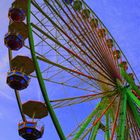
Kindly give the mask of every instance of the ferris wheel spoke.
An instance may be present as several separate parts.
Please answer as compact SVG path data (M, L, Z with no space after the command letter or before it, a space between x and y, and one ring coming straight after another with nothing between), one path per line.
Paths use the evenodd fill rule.
M84 51L80 48L81 47L77 45L74 41L75 40L73 40L68 36L70 35L68 35L59 27L57 27L59 26L55 24L50 18L51 17L49 17L42 11L41 11L44 15L44 17L45 15L47 19L48 18L52 24L56 27L65 35L66 35L66 37L70 39L74 44L75 45L82 51L85 53L85 51ZM37 27L35 27L37 26L32 24L33 27L37 29L40 29ZM112 80L110 79L106 76L104 74L104 78L105 76L108 80ZM93 60L87 53L85 54L89 57L90 57L91 60ZM40 8L36 5L35 4L33 5L37 7L35 8ZM95 70L95 69L93 66L92 68ZM42 31L40 30L39 30L40 32ZM72 55L74 55L73 52ZM47 37L49 38L48 35ZM42 9L38 9L40 10ZM95 61L94 63L96 63ZM44 34L44 33L43 32L43 34ZM66 48L65 47L65 49L66 49ZM96 69L96 71L97 71L97 70ZM102 75L102 74L101 73L101 75Z
M53 62L45 58L37 57L39 60L40 58L40 60L53 65L69 72L70 72L80 75L89 79L93 79L93 80L98 82L101 83L106 84L111 86L115 86L111 84L101 80L95 78L91 76L85 74L77 71L63 66Z
M115 100L118 96L118 94L117 94L108 105L103 111L99 118L97 118L95 122L92 124L95 125L100 121L103 116L109 109L111 107Z
M101 73L100 72L91 65L84 60L82 59L76 54L61 44L61 43L54 39L46 33L36 26L37 25L32 24L32 26L41 32L46 36L58 44L65 50L69 53L76 57L76 58L84 64L85 64L91 68L93 68L95 72L96 71L98 73L100 73L100 75L101 75L106 78L110 81L110 79L109 79L104 75ZM98 81L99 81L99 80L98 79Z
M121 97L119 100L119 101L116 112L115 117L114 123L112 129L111 138L109 139L113 140L116 126L117 124L118 115L119 115L120 104L121 100L120 102Z
M53 25L51 29L50 26L48 29L47 26L44 25L44 23L42 23L41 19L40 19L33 13L32 12L33 17L38 21L38 24L39 22L41 26L44 27L45 30L53 37L57 39L57 38L59 38L52 34L54 33L51 33L55 30L56 30L54 26ZM42 42L45 40L41 40L38 44L34 45L37 46ZM37 24L36 22L36 26L39 26ZM46 19L45 17L44 19ZM49 26L49 25L48 24L48 26ZM50 28L50 29L49 30L49 28ZM34 31L34 33L35 33L35 32ZM46 37L46 39L47 39L47 38Z
M104 126L100 121L96 124L98 125L95 125L94 127L93 122L96 122L92 120L94 119L94 120L100 116L103 110L108 104L106 103L106 99L103 99L96 107L91 114L87 117L86 121L82 124L78 131L75 135L73 139L73 140L77 140L77 139L81 138L81 137L89 125L91 125L94 130L93 129L93 134L91 131L92 135L90 136L95 137L96 137L96 132L100 127L100 123L103 127ZM91 130L92 132L92 129Z
M139 139L138 138L136 133L137 133L134 128L135 127L132 122L133 118L133 114L132 116L131 112L132 114L131 109L130 111L128 106L128 110L129 110L127 113L127 119L129 127L131 134L130 132L130 137L135 140Z
M64 62L67 63L64 61L68 61L70 64L71 65L77 69L77 70L82 71L80 69L82 68L77 68L75 64L74 66L69 59L71 59L72 56L68 57L70 58L65 58L63 54L62 56L56 49L55 52L56 50L58 54L64 58L64 60L63 61L58 64L60 64ZM89 74L91 74L93 73L89 71L91 70L88 71L82 66L81 65L79 62L77 62L76 58L75 60L83 69L84 70ZM52 67L53 67L53 65L51 66L45 70L43 71L46 71ZM44 42L48 43L45 41L44 41ZM41 38L39 35L38 36ZM96 86L98 86L97 84ZM35 32L35 34L36 34L36 33Z
M43 3L44 4L40 4L40 7L43 9L47 6ZM36 15L39 14L39 11L31 11L34 12Z
M66 39L62 36L62 37L64 40ZM71 48L74 52L75 52L73 48ZM81 64L79 63L78 63L79 65ZM83 69L85 69L84 66ZM54 16L55 16L55 15L54 14ZM58 22L59 22L59 21L58 20ZM65 44L64 43L64 45L65 45ZM82 55L81 54L81 56L82 56ZM75 60L76 62L76 59ZM90 70L89 69L89 71L90 71Z
M53 106L53 108L60 108L64 107L78 104L88 102L95 99L107 97L112 96L114 93L114 91L110 91L101 93L94 94L90 94L83 96L75 97L71 98L67 98L55 100L52 100L51 102Z
M58 83L63 85L68 86L68 84L72 82L69 81L71 80L71 81L75 79L75 80L78 79L79 81L79 85L78 83L73 85L71 83L71 87L76 87L74 88L78 87L76 88L80 87L81 84L83 87L83 82L86 82L86 85L89 86L81 89L87 90L85 89L90 89L90 87L92 87L96 89L96 90L100 90L101 89L97 87L96 84L95 84L89 79L86 80L86 79L72 73L70 73L71 77L70 78L68 77L69 78L65 80L64 81L63 76L61 80L59 76L59 78L61 81L60 83L58 80L56 81L53 80L52 77L45 78L44 80L46 80L52 82ZM64 75L64 71L60 71L63 73Z
M132 124L134 129L135 134L138 140L140 137L140 136L138 132L139 128L138 130L135 122L133 118L132 120Z
M62 81L60 82L56 81L46 78L42 79L47 82L49 82L60 85L68 87L73 88L80 90L86 91L89 92L96 92L99 91L97 92L102 91L98 88L96 86L94 90L93 88L95 86L89 83L87 84L90 86L83 88L83 86L79 86L79 87L76 85L69 84L65 83ZM34 75L30 75L31 77L36 78L36 76ZM82 79L80 80L86 82L88 82ZM95 90L96 88L96 91Z
M105 135L105 140L109 140L110 138L110 118L109 117L110 115L108 111L105 116L106 118L106 124L104 129Z
M91 114L86 118L85 122L82 122L84 123L80 126L79 130L75 133L73 140L76 140L80 138L82 134L86 129L92 122L92 121L94 118L94 117L98 111L98 108L101 107L101 103L99 103L96 108L97 109L93 110ZM92 126L93 126L93 125L92 124Z
M87 42L91 42L94 41L93 40L96 40L94 37L92 40L92 41L90 39L90 41ZM100 40L102 40L97 36L98 37L97 41L96 42L98 42ZM100 51L99 50L98 54L100 54L100 52L104 52L102 51L104 50ZM65 3L65 7L70 8L66 5ZM89 24L85 24L86 22L84 20L84 24L87 25ZM78 26L82 28L83 26L84 25L79 26L81 25ZM83 23L83 20L81 20L81 23ZM78 15L74 10L73 13L74 12ZM84 28L84 32L85 30L87 28ZM74 19L76 20L76 16ZM88 28L87 33L89 29L90 28ZM66 14L68 13L66 12L65 12ZM105 48L107 48L106 45ZM92 29L91 32L92 34ZM92 37L91 35L90 38ZM100 46L102 45L97 45ZM72 14L72 12L70 13ZM114 60L113 58L112 60ZM63 8L62 7L62 9L63 9ZM70 11L70 10L69 9L69 11ZM75 24L74 23L74 25L75 25ZM76 29L77 31L77 28ZM92 47L91 46L91 48L92 48ZM102 50L102 47L101 48ZM96 54L97 54L98 53L96 53ZM103 53L103 54L104 54L105 53ZM110 55L109 54L109 56L110 56ZM99 56L98 55L98 57L99 57ZM103 59L102 60L103 62ZM109 61L110 63L110 60Z
M55 9L53 8L54 7L50 5L50 6L53 10L53 12L54 10L55 12L60 18L64 23L65 23L68 28L69 29L70 29L73 34L80 40L83 45L84 43L84 46L86 46L86 49L90 52L93 57L96 58L97 61L99 62L97 58L93 53L91 53L91 51L80 38L79 39L79 35L77 35L74 31L65 21L61 16L61 14L60 16L58 12L55 11ZM92 61L101 69L102 69L107 75L109 74L105 72L104 69L101 68L103 67L101 67L94 61L93 60L90 56L91 55L86 54L91 60ZM91 49L93 47L89 44L87 45L90 45ZM83 51L85 53L82 49L79 50ZM88 41L86 42L90 42L92 41ZM78 30L77 27L76 30ZM63 8L62 10L64 11ZM56 1L56 3L57 3L57 2ZM60 6L60 5L59 4L59 6ZM65 11L65 13L66 13L66 12ZM79 47L78 46L78 48L79 48Z
M130 123L128 117L128 112L127 113L127 117L126 115L127 123L127 127L126 125L127 129L127 136L126 134L127 139L132 139L131 130L131 128ZM128 106L127 105L127 109L128 111Z
M81 81L81 86L79 85L78 87L78 83L73 85L69 83L71 82L67 80L65 81L58 82L58 80L56 81L52 80L48 78L44 79L44 80L56 83L61 84L65 86L74 87L72 88L82 89L86 91L93 91L92 88L97 89L95 90L100 90L99 87L96 86L91 80L87 78L88 79L83 78L78 75L71 73L70 74L74 77L69 78L72 79L76 79L74 80L78 79L79 81L80 83ZM87 87L84 87L83 89L83 82L86 82ZM90 89L92 90L89 90Z
M88 50L90 50L91 53L94 50L92 49L93 44L89 44L89 42L92 42L92 40L90 40L90 38L91 36L89 37L89 34L87 34L89 31L87 31L87 33L85 32L85 29L82 28L82 26L79 24L80 27L81 27L82 31L79 31L79 29L71 18L71 20L67 13L63 10L63 8L61 7L62 10L64 11L68 18L69 18L71 24L72 23L71 27L72 25L75 26L75 28L76 30L79 31L79 35L78 36L80 35L80 36L82 36L82 39L84 39L86 41L86 44L88 43L89 46L90 46ZM91 54L93 55L98 62L102 62L98 60L98 57L99 57L98 54L96 53L96 55L94 55L95 52ZM76 17L73 16L73 19L75 19L76 20ZM65 7L69 7L66 4ZM88 40L85 38L88 37ZM87 46L86 47L84 46L83 47L85 47L87 49ZM103 64L102 67L104 67ZM97 55L98 57L95 56ZM90 32L92 32L91 30ZM83 32L82 34L81 32ZM72 14L72 13L71 14ZM78 22L77 22L78 23ZM83 43L83 42L82 42ZM92 45L92 46L91 46ZM90 48L91 48L91 49ZM91 49L92 49L92 50ZM101 64L102 64L102 63Z
M44 79L44 80L58 84L61 84L62 85L71 87L84 90L88 91L92 91L94 90L90 90L76 87L75 85L69 85L61 81L61 82L50 80L52 79ZM89 82L84 80L84 79L79 78L80 77L74 76L76 77L79 79L80 79L84 82L87 83L93 87L98 90L100 90L98 87L97 89L98 85L94 86L94 85L89 83ZM37 55L41 57L45 57L43 56L40 54L36 52ZM25 47L29 49L26 45ZM31 75L33 77L37 77L32 75ZM45 59L46 59L47 58L45 58Z
M124 58L130 67L131 71L133 72L135 76L137 81L138 81L139 84L140 82L137 76L129 62L125 55L118 44L115 40L114 38L108 30L103 23L98 17L92 9L86 4L84 0L81 1L88 7L86 8L89 8L95 17L98 18L98 19L103 26L107 31L109 34L109 35L113 40L116 46L114 46L115 48L116 50L116 48L120 50Z
M88 137L87 136L91 131L93 127L94 126L91 126L86 129L84 131L82 135L79 140L84 140L86 138L84 137ZM73 137L76 132L75 132L71 134L66 138L68 138ZM73 138L72 140L77 140Z
M69 134L67 134L69 135L65 137L68 139L74 136L74 135L79 128L82 124L84 121L83 121L79 124L78 124L76 128Z
M132 130L134 127L134 131L136 134L138 140L140 137L140 131L139 127L140 129L138 122L137 124L137 119L136 121L135 116L134 118L132 114L130 115L133 127ZM129 111L129 113L130 113L130 112Z
M91 133L90 140L92 140L96 139L97 134L100 126L100 122L99 122L94 126L93 127Z
M72 64L71 61L68 61L69 58L70 60L72 56L68 58L65 58L63 54L62 56L56 49L55 52L56 50L59 55L60 55L67 61L72 65L75 67L76 66ZM80 65L81 65L78 61L77 63ZM86 69L84 67L81 68ZM33 32L36 34L38 33ZM49 45L46 41L44 42L47 43ZM39 35L38 36L41 38ZM62 62L64 62L63 60ZM79 68L78 70L80 70ZM76 62L76 59L75 60ZM61 62L60 63L61 65ZM51 65L51 67L52 67L52 66ZM87 72L88 72L88 71L87 70Z
M94 38L92 38L92 33L94 32L90 29L90 27L88 26L88 24L84 24L89 21L87 21L86 22L82 20L82 18L79 17L79 15L77 14L77 12L75 12L75 10L73 10L73 12L71 12L70 8L65 4L66 7L67 7L67 9L69 10L71 15L73 16L75 20L77 21L77 23L79 23L79 27L81 27L82 31L84 32L86 38L87 36L90 36L88 37L89 40L87 42L94 42L95 44L92 44L92 46L90 47L92 49L91 51L93 51L95 53L95 55L99 56L97 58L95 57L98 61L99 62L98 58L100 58L100 62L102 64L103 61L105 60L104 60L102 55L98 55L101 54L102 51L104 55L104 51L103 50L101 51L99 46L103 46L101 45L99 40L101 39L98 36L96 38L94 37ZM78 22L78 20L76 20L78 16L78 19L80 19L80 23ZM87 31L87 33L90 31L91 34L86 34L86 32L85 31ZM75 12L75 15L77 15L77 16L74 16L74 14L72 13ZM76 27L76 30L78 30L78 27ZM94 46L94 49L92 49L92 46ZM98 50L96 49L96 46L98 47ZM73 25L76 26L74 22ZM80 25L80 23L82 23L82 25ZM96 40L96 38L98 37L98 39ZM89 39L92 38L92 40ZM104 65L101 66L104 67ZM106 49L107 47L105 46ZM81 15L81 17L83 16ZM84 28L82 28L84 26ZM96 41L94 41L95 39ZM79 33L80 33L80 30ZM95 44L97 44L95 45ZM66 13L66 12L65 12ZM87 26L88 26L88 27ZM102 48L101 48L102 49ZM96 50L96 51L95 51Z
M113 37L105 26L102 22L94 12L85 2L85 1L82 0L82 1L87 8L89 9L96 19L98 19L98 20L102 29L102 26L107 32L108 33L108 37L112 39L114 43L113 45L114 45L115 50L118 49L121 51L124 57L128 63L129 63L127 59L126 57L117 43L114 39ZM116 62L117 61L113 61L115 62L115 68L117 66L118 71L119 70L118 65ZM112 60L114 60L114 57L112 57ZM131 66L130 66L133 72L134 72ZM111 56L113 56L112 54ZM95 31L96 31L96 30L95 29ZM110 55L109 54L109 56L110 56ZM129 65L130 65L131 64L129 64Z
M94 87L95 89L100 90L99 88L96 88L99 87L96 84L89 83L90 78L87 82L85 79L81 78L79 76L74 75L72 72L71 75L75 76L72 78L77 77L80 80L90 85L90 86ZM47 78L47 79L43 79L48 81L54 82L54 83L59 83L59 84L66 85L66 86L71 86L67 84L66 83L61 81L61 82L56 82L56 81L53 81L50 79ZM76 88L76 85L73 85L72 87L75 87ZM49 63L50 64L50 63ZM78 87L77 88L78 88ZM86 90L86 89L85 89Z
M86 129L83 133L81 138L80 139L80 140L84 140L87 136L92 130L94 126L90 126L90 127ZM100 123L98 126L99 128ZM97 129L98 129L98 128L97 127Z

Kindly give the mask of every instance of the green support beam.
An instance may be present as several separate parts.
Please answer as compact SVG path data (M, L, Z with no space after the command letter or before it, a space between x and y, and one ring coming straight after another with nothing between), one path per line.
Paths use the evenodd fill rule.
M99 128L101 122L100 121L93 127L93 131L92 129L90 140L96 140L96 138Z
M93 128L91 133L90 140L96 140L96 137L98 133L99 128L100 130L101 121L99 121ZM100 105L102 105L101 108L101 109L106 108L106 105L103 103L107 101L105 100L103 100L102 104ZM109 140L109 131L106 131L106 127L105 130L105 136L107 134L107 139L105 140ZM98 117L96 118L100 117L102 111L100 112L96 115ZM109 114L109 111L107 111L106 115ZM107 121L107 126L108 124L108 119ZM107 127L109 128L109 126ZM104 99L105 99L105 98L104 97ZM108 130L109 130L110 129L108 129ZM106 133L106 132L107 132L108 133Z
M140 128L140 117L137 109L136 106L135 106L133 101L129 95L128 98L128 102L131 109L133 113L135 119L139 128Z
M94 116L98 111L99 107L101 107L101 101L97 106L95 110L89 115L87 119L82 125L79 130L76 134L72 140L78 140L82 134L88 126L89 124L92 120Z
M40 68L36 57L34 45L33 35L32 31L31 22L30 18L31 20L31 0L28 0L28 12L27 21L29 33L29 41L32 58L35 66L36 73L38 80L42 93L44 99L46 104L52 120L59 136L61 140L66 140L66 139L63 132L58 120L52 107L50 103L48 95L46 90L45 83L44 83Z
M131 98L137 105L139 108L140 106L140 101L129 89L128 94Z
M110 138L110 131L109 128L110 130L109 125L110 122L109 117L109 113L107 113L106 116L106 123L105 136L105 140L109 140Z
M126 125L125 127L126 117L126 113L127 107L126 109L127 105L127 91L128 93L127 88L123 88L121 95L121 102L119 116L119 125L118 123L119 128L117 132L117 140L125 140L125 131Z
M120 66L121 70L121 74L126 81L128 82L132 89L136 91L136 92L140 97L140 91L136 85L133 79L128 75L124 69Z
M132 93L131 89L135 90L138 95L140 96L140 91L131 77L127 74L125 70L120 66L121 70L121 73L124 79L129 83L130 87L131 88L127 88L127 96L129 105L133 113L135 119L137 123L139 128L140 128L140 122L138 110L137 111L136 104L139 108L140 106L140 100Z
M135 90L138 95L140 96L140 91L133 80L126 72L122 67L123 66L120 66L121 72L122 75L125 80L129 83L130 87L128 88L127 89L127 100L130 107L133 113L135 119L139 128L140 128L140 122L138 110L137 111L136 104L139 108L140 106L140 100L132 93L131 89Z

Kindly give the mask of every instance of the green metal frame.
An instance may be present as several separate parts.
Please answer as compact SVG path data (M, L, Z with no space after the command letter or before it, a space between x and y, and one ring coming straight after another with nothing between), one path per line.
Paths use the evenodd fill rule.
M45 85L40 69L37 59L35 52L34 43L32 29L31 22L30 18L31 20L31 0L28 0L28 11L27 20L29 35L29 43L32 57L35 67L35 69L37 77L40 87L41 91L42 91L42 95L44 99L46 104L52 120L59 136L61 140L66 140L66 139L63 132L58 120L54 111L49 100L49 99Z
M105 140L109 140L110 139L110 135L109 124L110 123L109 116L110 115L107 111L106 116L106 127L105 136Z
M121 97L121 101L119 115L119 121L118 119L119 123L118 122L119 129L117 131L117 140L125 140L125 129L126 125L125 127L126 117L126 113L127 107L126 109L127 105L127 92L128 94L127 90L129 89L125 88L122 90Z
M124 69L120 66L121 70L121 74L126 81L128 82L130 87L128 88L129 90L127 92L128 94L135 103L140 107L140 100L132 93L130 89L131 89L135 90L138 95L140 96L140 91L136 85L133 79L128 75Z
M135 119L139 128L140 128L140 117L135 105L134 104L132 99L130 99L132 98L128 96L128 103L133 113Z
M101 105L101 103L99 103L96 108L97 109L93 110L93 112L88 116L86 120L81 126L79 130L75 135L73 139L74 140L78 140L87 127L91 122L94 116L94 114L95 116L98 111L98 109Z
M96 138L99 128L101 122L100 121L93 127L93 131L92 129L90 140L96 140Z
M129 84L130 87L127 87L126 91L127 93L127 100L130 107L133 113L135 119L139 128L140 128L140 121L138 111L135 105L134 104L134 103L138 106L140 107L140 100L132 93L131 89L135 90L136 91L138 95L140 95L140 91L136 85L132 78L129 77L129 76L124 69L120 66L120 70L123 77Z

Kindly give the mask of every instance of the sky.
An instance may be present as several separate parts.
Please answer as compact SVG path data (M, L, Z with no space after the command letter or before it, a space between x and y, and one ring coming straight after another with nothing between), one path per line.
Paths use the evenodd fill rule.
M140 4L139 0L85 0L88 4L98 16L108 29L120 46L127 58L137 75L140 80L140 63L139 65L140 59L140 40L139 42L140 34L140 14L139 10L140 8ZM13 0L1 0L0 3L0 49L0 104L1 102L0 109L0 140L19 140L21 139L18 135L17 127L18 123L21 119L14 93L14 91L9 88L6 84L6 74L9 69L8 62L8 51L3 42L4 34L7 33L8 25L8 15L7 17L9 7ZM45 134L41 140L59 140L55 131L52 123L49 117L42 121L46 126ZM38 84L34 81L26 92L28 93L21 93L24 101L30 98L30 94L35 92L33 89L33 87ZM64 120L64 122L70 121L70 116L62 115L64 110L66 115L67 111L62 109L61 112L61 116L58 117L60 121ZM85 110L74 114L75 118L79 118L78 113L84 113ZM53 95L52 86L47 92L52 92L52 97ZM100 135L97 140L102 140ZM39 92L37 98L41 98ZM76 108L73 109L76 111Z

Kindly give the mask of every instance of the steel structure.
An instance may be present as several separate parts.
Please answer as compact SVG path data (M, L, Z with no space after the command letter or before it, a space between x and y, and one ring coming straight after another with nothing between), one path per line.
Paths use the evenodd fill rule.
M23 1L17 0L12 4L12 8L16 7L9 15L10 19L9 32L17 35L13 40L20 39L19 34L23 36L22 42L24 47L30 51L34 65L35 72L29 75L32 79L37 78L40 89L46 106L56 130L61 140L69 139L76 140L82 140L84 139L95 140L100 128L104 133L104 140L136 140L140 139L140 123L139 116L140 98L139 81L131 66L119 46L105 26L97 16L83 0L27 0ZM90 102L94 103L98 99L100 99L96 107L92 109L91 113L71 132L69 134L65 134L65 130L63 130L55 113L55 109L71 106L75 106L78 104L82 104L86 102ZM46 83L49 82L62 86L76 89L84 95L72 96L68 98L62 98L50 100L47 92ZM8 33L5 38L5 43L9 48L9 58L10 66L13 59L12 54L16 49L17 51L22 47L20 43L16 44L18 47L16 48L8 44L10 38ZM27 122L26 117L22 108L22 104L18 90L14 87L16 96L23 122ZM12 23L20 24L25 20L26 28L19 28ZM12 16L16 13L18 16ZM15 28L14 32L11 26ZM21 82L20 78L17 82ZM11 75L7 75L11 78L12 79ZM21 12L18 8L22 9Z

